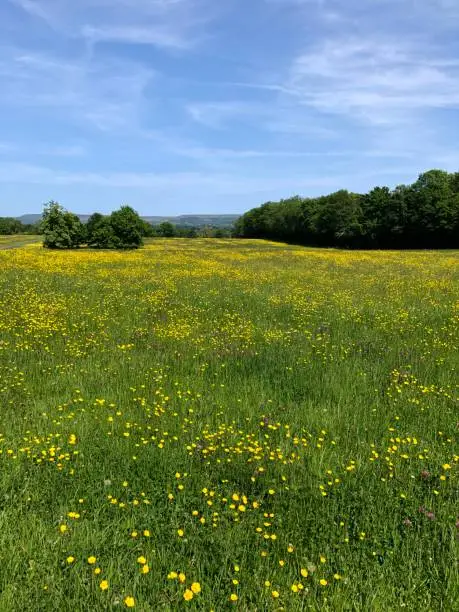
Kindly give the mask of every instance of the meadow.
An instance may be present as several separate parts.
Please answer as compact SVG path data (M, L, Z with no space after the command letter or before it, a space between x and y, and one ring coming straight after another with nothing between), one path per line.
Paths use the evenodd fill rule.
M459 251L376 252L309 249L264 241L156 239L136 252L74 251L51 252L34 243L0 251L0 611L210 610L274 611L281 610L453 611L458 609L459 434Z
M40 240L39 236L30 235L22 234L17 235L0 235L0 250L2 250L20 247L29 244L36 243Z

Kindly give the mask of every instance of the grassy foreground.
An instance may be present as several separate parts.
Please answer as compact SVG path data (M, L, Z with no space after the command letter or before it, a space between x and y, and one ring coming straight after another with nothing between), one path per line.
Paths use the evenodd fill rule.
M441 610L452 611L458 602L459 466L458 434L459 296L459 252L351 252L305 249L266 242L221 240L157 240L138 252L46 252L38 244L0 253L0 611L169 610Z

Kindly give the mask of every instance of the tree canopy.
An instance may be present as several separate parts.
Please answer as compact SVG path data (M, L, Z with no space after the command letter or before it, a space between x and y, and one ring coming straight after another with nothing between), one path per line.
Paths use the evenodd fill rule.
M75 248L81 245L84 241L85 235L83 226L78 216L64 209L58 202L51 201L45 206L40 227L43 234L43 244L46 248L55 249Z
M133 249L142 246L145 233L145 224L131 207L125 206L107 216L96 213L91 216L85 226L81 221L78 216L64 209L59 203L52 201L45 206L42 218L41 227L44 238L43 245L48 248L58 248L63 249L80 247L83 243L94 248L115 249Z
M25 224L18 219L11 217L0 217L0 235L32 234L36 234L39 233L39 229L36 225L30 224Z
M269 202L244 214L235 224L235 236L250 238L264 238L315 246L358 248L459 248L459 173L450 173L440 170L431 170L424 173L411 185L401 185L392 190L387 187L376 187L366 194L358 194L341 190L326 196L314 198L304 198L297 196L278 202Z

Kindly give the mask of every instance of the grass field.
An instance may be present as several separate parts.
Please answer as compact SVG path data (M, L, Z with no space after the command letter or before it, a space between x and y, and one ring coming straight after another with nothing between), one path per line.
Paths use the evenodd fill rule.
M156 240L137 252L47 252L36 244L0 252L0 611L161 610L410 610L457 611L459 522L458 374L459 356L459 252L352 252L306 249L265 242L220 240Z
M19 234L17 235L0 235L0 250L15 248L21 247L30 244L35 243L40 241L40 236L28 235L23 235Z

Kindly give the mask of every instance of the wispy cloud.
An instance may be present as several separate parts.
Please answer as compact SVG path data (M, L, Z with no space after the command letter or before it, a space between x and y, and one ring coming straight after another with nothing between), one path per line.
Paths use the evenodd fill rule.
M92 126L103 132L140 131L141 118L147 106L151 107L156 98L152 85L158 73L155 64L161 63L155 58L126 53L126 45L153 45L164 51L187 49L197 41L212 13L204 10L209 0L82 0L71 2L64 0L7 0L18 9L20 32L26 23L30 31L46 33L39 44L28 36L0 46L0 77L2 81L0 92L0 105L4 107L25 108L36 114L45 110L73 124ZM121 43L121 48L110 47L106 53L103 43ZM46 30L49 26L53 31L52 37Z
M54 157L82 157L86 155L87 151L86 147L82 145L46 145L36 150L38 155Z
M0 183L15 183L44 184L52 186L66 185L68 186L81 184L89 186L143 189L160 192L179 187L180 191L185 192L190 189L199 189L206 190L210 189L217 194L240 194L264 192L271 190L282 190L290 191L293 184L298 188L325 186L332 187L337 186L343 177L335 176L325 177L304 177L300 179L286 176L266 178L262 176L258 177L244 176L235 177L225 173L191 172L162 173L150 173L108 172L104 173L57 171L51 168L27 164L16 164L11 163L0 166Z
M287 81L288 87L294 91L299 103L327 112L345 115L375 124L392 124L411 120L413 111L443 108L455 108L459 106L459 61L436 54L434 49L415 48L411 45L387 39L380 41L373 39L335 39L322 42L314 49L297 57L293 63Z
M93 44L100 42L119 42L135 44L142 44L155 45L161 47L166 47L182 49L190 46L192 41L183 37L179 34L164 27L152 27L126 26L108 26L97 27L86 25L81 30L82 35L89 42Z
M43 144L12 142L0 142L0 153L21 155L51 157L59 157L68 158L85 156L87 152L87 148L81 144Z
M189 145L191 146L174 146L170 149L177 155L206 162L216 162L236 160L265 159L296 159L318 157L345 157L356 153L356 151L343 150L335 151L317 151L273 150L263 149L259 150L251 149L235 149L215 148Z
M186 111L194 121L211 128L222 128L227 127L227 124L236 118L241 119L249 117L265 115L268 111L267 107L258 101L227 100L225 101L214 101L194 102L186 104Z
M16 5L22 9L33 17L36 17L44 21L49 25L53 27L54 25L52 14L52 11L47 10L53 5L48 6L47 2L40 2L40 0L9 0L12 4Z
M295 193L322 193L341 186L356 190L369 188L375 182L400 182L414 178L419 171L438 165L452 170L459 163L453 129L459 120L459 0L249 0L74 0L0 0L0 179L3 191L15 197L19 186L29 185L30 203L37 192L84 202L117 198L117 189L136 193L147 207L158 192L158 201L193 202L228 202L242 210L267 199Z
M61 35L73 38L83 37L93 44L100 42L116 42L136 44L146 44L169 48L186 48L196 40L200 26L206 22L206 14L202 8L204 0L138 0L131 2L124 0L79 0L75 3L64 0L9 0L33 17L41 19L50 27Z
M154 77L154 71L130 62L115 59L107 60L63 59L39 52L30 53L12 48L3 48L0 58L0 74L5 85L0 92L0 104L7 106L49 109L58 116L64 116L74 122L88 122L103 130L118 129L135 124L142 106L144 90Z

